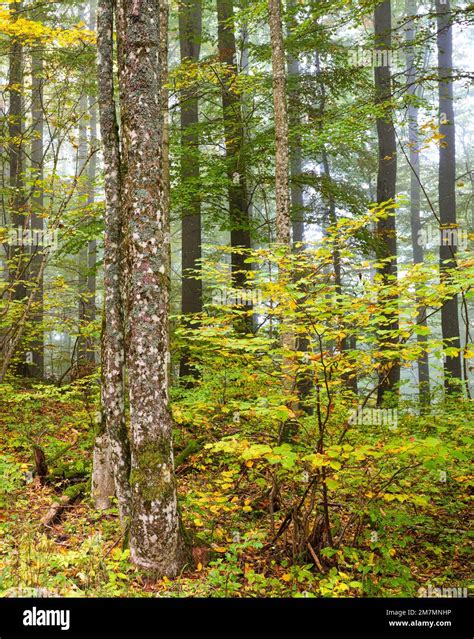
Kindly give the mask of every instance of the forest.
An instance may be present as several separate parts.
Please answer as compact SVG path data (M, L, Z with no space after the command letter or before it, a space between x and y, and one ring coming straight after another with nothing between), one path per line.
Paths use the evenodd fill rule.
M461 0L10 0L0 4L0 594L4 598L369 598L468 597L472 555L470 517L474 366L474 162L474 4Z

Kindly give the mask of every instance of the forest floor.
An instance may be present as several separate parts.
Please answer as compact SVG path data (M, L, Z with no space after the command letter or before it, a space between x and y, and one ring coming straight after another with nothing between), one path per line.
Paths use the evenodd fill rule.
M176 469L184 525L193 540L193 562L177 580L164 579L152 584L145 581L129 560L115 507L101 513L93 508L87 486L94 433L94 405L84 388L69 390L45 387L40 392L9 387L0 404L0 447L3 452L0 527L0 593L4 596L54 595L69 596L170 596L174 597L225 596L229 597L416 596L419 586L467 588L469 576L468 501L468 481L464 463L457 466L450 483L432 496L429 506L399 499L386 500L381 516L385 517L382 535L364 535L354 544L340 544L322 553L324 565L309 554L292 561L290 528L273 543L274 535L298 496L298 488L288 482L272 519L269 513L269 497L262 475L254 472L258 462L217 458L205 447L189 455ZM56 520L45 526L40 520L68 489L73 498ZM50 474L44 483L34 474L33 445L44 450ZM82 482L83 492L75 498L71 487ZM347 509L338 520L341 529L348 520ZM419 469L418 482L427 473ZM469 415L458 418L469 424ZM332 499L346 500L344 493Z

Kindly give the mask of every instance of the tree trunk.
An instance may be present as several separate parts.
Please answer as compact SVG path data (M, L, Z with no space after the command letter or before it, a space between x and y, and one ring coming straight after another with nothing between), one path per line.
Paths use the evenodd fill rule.
M286 94L285 56L284 51L280 0L269 0L269 16L271 47L272 79L275 128L275 180L276 202L276 239L279 244L290 245L290 233L291 229L289 189L289 151L288 118Z
M218 38L219 61L224 66L222 81L222 98L227 170L229 184L228 191L231 234L231 248L251 248L249 208L245 160L244 135L241 98L236 87L236 81L238 73L236 46L233 17L233 0L217 0ZM251 268L245 263L246 255L232 251L231 258L233 287L242 288L246 282L246 272Z
M449 0L436 1L437 22L438 70L438 85L440 124L439 131L444 137L439 147L439 203L440 233L440 264L441 278L446 277L445 270L456 267L456 244L449 240L457 231L455 188L456 171L455 130L452 71L453 71L452 52L452 18ZM445 347L461 348L457 295L444 303L441 312L441 324L443 340ZM454 380L462 380L461 355L446 355L444 364L445 386L446 391L459 389ZM450 228L454 233L445 230Z
M414 0L406 0L406 13L409 18L406 25L406 40L407 48L406 61L407 69L406 73L407 93L410 98L407 110L409 143L410 177L410 216L413 263L419 264L424 262L424 251L420 239L421 224L420 213L421 192L420 179L420 155L418 125L418 106L412 101L418 98L417 84L417 74L415 50L413 43L415 35L414 20L410 17L416 15L416 5ZM420 405L425 405L429 403L430 391L430 382L428 354L425 349L428 336L417 334L417 341L423 350L417 361ZM421 326L427 327L426 309L421 302L418 306L418 313L417 320Z
M395 200L397 167L395 130L392 115L392 108L388 102L391 98L391 71L388 63L374 68L376 104L384 107L384 114L377 118L378 158L377 189L377 204L391 203ZM378 244L377 256L379 260L384 260L383 265L377 269L385 286L395 286L397 278L397 245L395 217L391 212L388 217L378 221L376 229ZM392 39L391 30L391 0L384 0L381 4L377 5L374 12L375 46L377 50L391 50ZM387 392L394 392L400 379L400 365L398 360L383 360L379 380L377 403L382 404ZM386 320L380 328L387 331L387 337L380 340L380 350L393 349L398 342L399 317L397 311L386 311ZM380 303L393 304L393 296L382 294Z
M20 40L12 37L9 56L9 76L8 80L9 92L8 132L9 138L9 176L10 196L9 200L12 222L15 229L26 229L28 225L28 218L26 214L24 196L24 178L23 119L23 98L24 76L23 47ZM10 280L13 286L13 300L20 303L25 302L27 295L26 281L28 276L29 247L22 244L10 247L9 256ZM24 360L24 352L19 356L23 359L16 367L16 372L21 375L28 375L28 366ZM14 20L23 7L21 2L14 2L11 7Z
M105 210L104 260L105 318L101 342L102 382L101 398L105 433L108 443L102 437L95 445L100 449L109 447L120 516L122 524L126 525L130 510L130 490L129 485L130 463L130 450L125 418L124 391L124 367L125 361L124 338L123 263L122 252L123 220L121 206L122 176L119 135L114 94L113 67L113 33L114 21L113 0L99 0L97 29L98 45L98 81L100 128L104 154L105 194L106 203ZM111 482L103 475L111 469L108 463L97 466L100 461L106 459L98 450L94 458L96 462L94 469L96 485L107 487ZM97 503L111 495L97 494L95 498Z
M130 396L131 440L132 451L130 480L132 496L130 535L131 560L151 575L173 577L179 574L185 564L186 554L178 507L174 469L171 416L168 408L169 354L169 325L170 245L168 209L165 205L167 189L163 168L163 78L158 69L159 51L159 6L156 0L119 0L117 35L120 57L121 110L123 139L124 178L123 185L123 211L126 219L127 269L127 361Z
M95 150L97 143L97 109L96 98L93 96L89 96L90 133L89 142L90 155L88 167L88 198L87 203L90 211L95 203L95 185L97 170L97 157ZM87 254L88 252L87 267L87 292L85 312L85 322L90 323L95 322L97 313L96 300L96 291L97 287L96 280L97 246L97 240L91 239L88 243ZM90 3L89 25L89 29L94 31L96 22L96 7L95 0ZM93 338L89 338L87 346L88 348L89 361L94 365L96 360L95 351L95 344Z
M269 15L274 113L275 135L275 183L276 205L276 239L278 244L290 247L291 237L290 197L289 182L289 147L288 112L286 90L285 55L283 40L283 35L280 0L269 0ZM293 335L285 326L283 317L280 329L280 340L283 352L282 371L284 393L290 395L298 384L294 372L294 363L288 352L295 350L295 340ZM283 425L280 435L280 441L289 441L295 432L295 425L292 419ZM296 402L288 399L288 407L296 413L299 408ZM286 283L286 275L280 271L278 276L283 287Z
M43 178L44 131L43 102L43 58L41 46L35 46L32 50L31 64L32 76L32 127L31 156L32 180L39 183L35 183L32 190L31 223L32 230L42 234L44 229L44 220L42 216L44 199L42 182ZM28 369L29 375L40 379L44 377L44 348L43 325L43 277L41 277L34 291L34 311L31 318L35 338L31 346L32 356L32 362ZM33 244L32 248L33 254L30 269L32 281L37 281L42 260L42 248Z
M288 75L290 84L289 99L289 126L291 134L290 143L291 202L292 236L293 244L302 244L304 240L304 204L303 189L301 183L303 164L301 146L301 135L299 131L300 123L299 81L300 73L300 66L297 58L288 53L287 60ZM294 2L289 2L288 6L294 7ZM288 28L288 36L291 36L291 28Z
M199 149L197 85L182 89L180 100L181 138L181 159L180 172L181 184L188 187L189 196L185 199L182 214L182 315L199 313L202 311L202 280L195 277L200 268L201 252L201 208L200 195L196 191L200 175ZM179 5L179 29L181 62L199 63L202 26L202 9L200 0L187 0ZM180 377L195 376L197 371L189 364L188 356L183 354L180 364Z
M81 248L79 252L77 265L78 269L78 311L79 333L77 348L77 361L79 365L84 365L88 363L90 359L89 342L82 334L87 322L88 290L88 243L86 242ZM83 93L80 98L79 103L80 120L78 134L78 156L76 166L77 177L81 181L81 185L78 191L80 202L79 206L83 207L88 204L89 196L89 189L86 179L85 173L88 154L88 147L86 117L88 109L88 99L84 86L80 89ZM88 209L83 210L83 218L88 219ZM83 11L79 17L83 21L84 14Z

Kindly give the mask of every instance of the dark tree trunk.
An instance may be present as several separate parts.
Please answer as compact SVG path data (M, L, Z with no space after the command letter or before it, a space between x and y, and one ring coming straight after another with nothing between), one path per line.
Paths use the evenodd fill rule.
M9 92L8 130L9 140L9 179L10 195L9 202L12 222L15 229L27 229L29 221L26 212L24 193L24 178L23 119L24 53L20 39L12 38L9 56L9 76L8 80ZM29 246L20 243L10 248L9 256L10 260L10 280L13 286L13 300L20 303L25 302L27 295L26 283L28 276ZM21 360L16 367L16 372L23 376L28 374L28 366L25 360L25 352L20 352L19 356ZM14 2L11 7L13 18L22 10L21 2Z
M181 181L183 186L189 185L187 191L189 195L185 198L182 215L182 314L188 315L202 312L202 280L196 277L196 271L199 272L202 254L201 247L201 207L200 196L197 191L200 174L198 122L199 124L198 110L197 85L184 89L181 93L180 108L181 130ZM181 62L199 63L202 25L202 9L200 0L187 0L179 5L179 26ZM183 354L180 364L180 376L196 376L196 371L189 363L188 356Z
M244 134L241 99L236 88L236 80L238 71L236 45L233 18L233 0L217 0L218 38L219 61L223 65L222 90L222 98L227 169L229 185L228 190L231 236L231 247L236 248L244 248L248 250L251 246L249 209L245 161ZM233 286L240 288L244 286L246 281L246 273L250 267L245 263L246 255L233 251L231 257Z
M452 18L449 0L437 0L436 5L438 33L437 37L438 55L440 132L444 137L439 147L439 200L440 236L440 262L441 278L446 270L456 266L456 243L449 240L453 235L448 229L456 231L457 227L455 188L456 171L455 130L452 71L453 71L452 52ZM457 295L444 303L441 312L441 324L444 347L452 347L461 350ZM445 376L445 387L447 391L459 388L453 381L462 379L461 355L445 356L444 370Z
M391 72L387 56L387 64L376 67L374 72L376 104L384 107L384 114L377 118L378 160L377 187L377 204L391 203L395 200L397 167L395 130L393 121L392 110L388 103L392 93ZM377 258L384 261L378 270L383 282L387 286L395 286L397 278L397 244L395 216L391 214L377 223L376 231L378 243ZM391 50L392 40L391 27L391 0L385 0L375 8L374 15L375 45L377 50ZM394 392L400 379L400 365L398 360L383 360L379 380L377 402L381 405L387 392ZM381 351L394 348L398 342L399 317L397 311L386 311L386 319L380 329L387 331L387 337L381 339L380 347ZM380 302L393 305L393 296L382 294Z
M407 110L409 142L410 177L410 216L413 259L414 264L424 263L424 250L420 241L421 221L420 216L421 198L420 173L420 155L418 125L418 108L416 102L418 96L417 83L416 53L413 42L415 35L414 21L411 17L416 15L416 5L414 0L406 0L406 12L409 19L406 26L406 40L407 48L406 61L407 69L406 73L407 91L410 100ZM430 380L428 354L425 349L428 336L417 334L417 341L423 350L417 362L420 404L425 405L429 403L430 391ZM419 304L417 321L422 326L427 327L426 310L423 304Z
M44 227L44 221L42 216L44 199L42 182L43 178L44 131L43 102L43 57L41 47L37 46L32 49L31 65L32 75L32 125L31 157L32 179L40 184L34 184L32 191L31 222L32 231L37 231L42 234ZM34 254L31 260L30 272L32 281L37 282L34 292L34 306L31 318L35 338L31 346L32 356L32 362L28 369L29 375L40 379L44 377L44 358L43 317L43 277L39 277L41 265L43 258L41 247L33 244L32 249Z
M289 53L287 56L287 64L290 88L289 95L289 125L291 134L290 141L291 204L292 234L293 244L303 243L304 237L304 201L302 184L301 184L303 164L301 146L301 135L299 131L300 121L300 116L299 89L298 82L300 74L300 68L298 60ZM292 32L289 28L288 35Z

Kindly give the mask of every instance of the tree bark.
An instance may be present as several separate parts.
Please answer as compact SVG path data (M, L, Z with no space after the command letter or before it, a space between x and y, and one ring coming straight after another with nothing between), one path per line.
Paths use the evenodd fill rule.
M24 52L20 39L12 37L9 55L9 76L8 80L9 92L8 132L9 140L8 148L9 162L9 179L10 195L9 202L12 222L15 229L26 229L28 225L28 219L25 208L24 191L24 164L23 133L24 102L23 98L24 80ZM21 244L10 247L9 256L9 262L10 280L13 286L13 292L12 299L19 303L24 303L27 296L26 282L28 275L29 247ZM20 375L28 375L28 366L24 359L24 353L21 353L22 360L16 365L16 372ZM14 20L20 11L21 13L22 2L14 2L11 7Z
M241 97L236 87L236 81L238 73L237 57L233 14L233 0L217 0L218 38L219 59L224 68L221 82L227 169L229 186L228 191L231 234L231 248L251 249L249 205L245 160L244 137L244 130L242 118L242 104ZM231 257L233 287L242 288L246 282L246 272L251 268L245 263L246 255L238 252L232 252Z
M290 83L289 100L289 128L291 132L290 143L291 203L292 237L293 244L302 244L304 240L304 202L303 189L301 183L303 164L301 145L301 135L299 131L300 123L299 83L300 73L300 69L299 60L288 52L287 57L288 78ZM288 29L288 35L292 35L290 26ZM294 6L294 2L289 2L288 6ZM303 247L299 245L298 250Z
M196 278L196 271L199 271L202 254L201 247L201 207L200 196L197 191L200 175L198 118L198 107L197 86L192 86L182 90L180 98L181 144L181 155L180 174L181 184L187 187L188 196L184 200L184 206L182 212L182 315L188 315L202 312L202 280ZM199 63L202 27L202 9L200 0L187 0L179 5L179 29L181 62ZM189 362L187 355L183 354L180 364L180 377L195 376L196 372Z
M376 104L384 109L383 115L377 118L378 158L377 187L377 204L391 203L395 200L397 167L395 130L393 122L392 109L389 103L392 95L391 70L387 60L387 64L376 67L374 71ZM378 270L384 286L395 286L397 279L397 244L395 216L391 212L387 217L377 222L376 233L378 241L377 258L384 261ZM392 41L391 8L391 0L385 0L374 8L375 45L377 50L391 50ZM379 375L377 403L382 404L387 393L395 391L400 379L400 367L399 360L382 360L382 369ZM386 317L381 329L387 331L387 337L382 339L380 345L380 351L394 349L398 341L399 318L397 311L387 310ZM393 296L382 294L380 303L393 304Z
M446 233L446 229L451 229L456 233L458 229L456 211L455 184L456 174L455 130L452 74L453 70L452 51L452 17L449 0L436 1L437 22L438 74L438 87L440 122L440 134L444 135L439 147L439 207L440 231L440 266L441 278L446 277L446 270L456 266L456 245L446 239L453 236L451 232ZM443 304L441 311L441 324L444 346L461 349L457 294ZM460 389L455 380L462 380L461 355L445 355L444 370L446 391Z
M130 450L125 418L124 383L125 350L124 341L123 259L122 250L123 237L122 194L122 173L119 134L114 93L113 56L114 5L112 0L99 0L97 29L98 45L98 80L100 127L104 158L105 190L104 280L105 296L105 319L101 342L102 382L101 398L106 444L103 438L95 444L100 449L109 447L111 465L113 469L115 488L122 525L126 525L130 510L130 490L129 485L130 463ZM111 468L107 463L93 468L97 485L109 486L110 482L102 475ZM97 504L109 495L95 495ZM96 461L106 459L97 452Z
M31 227L33 231L37 231L42 234L44 227L44 220L42 216L44 200L42 180L43 180L44 144L43 87L43 56L40 44L32 48L31 60L32 82L32 103L31 107L32 121L31 161L32 179L35 183L33 187L31 213ZM35 338L31 346L32 356L32 364L27 368L30 376L42 379L44 375L44 348L43 325L43 276L38 281L34 293L34 311L31 318ZM32 250L34 254L31 261L30 271L33 282L38 279L42 257L41 247L33 245Z
M124 177L123 184L123 211L126 219L127 269L127 360L130 398L131 438L132 453L130 481L132 496L130 535L130 551L133 562L154 576L174 577L180 573L186 560L186 551L179 516L174 469L171 416L168 408L169 354L169 325L170 244L168 211L166 205L167 184L163 169L163 78L158 69L159 53L159 5L157 0L119 0L117 32L120 57L121 111L123 138Z
M289 182L289 150L288 117L286 89L285 57L284 50L280 0L269 0L269 16L271 49L272 79L275 128L275 180L276 202L276 239L279 244L290 245L291 222L290 217Z
M420 241L421 221L420 217L421 199L420 174L420 150L418 126L418 108L416 101L418 97L416 60L414 44L415 32L414 21L412 17L416 15L416 5L414 0L406 0L406 12L408 19L406 26L406 74L407 92L409 99L407 110L409 145L410 177L410 216L412 251L414 264L424 263L424 250ZM430 391L430 379L428 354L425 349L428 336L417 334L417 341L423 350L417 361L420 405L425 405L429 403ZM421 302L418 306L418 313L417 320L421 326L427 327L426 309Z

